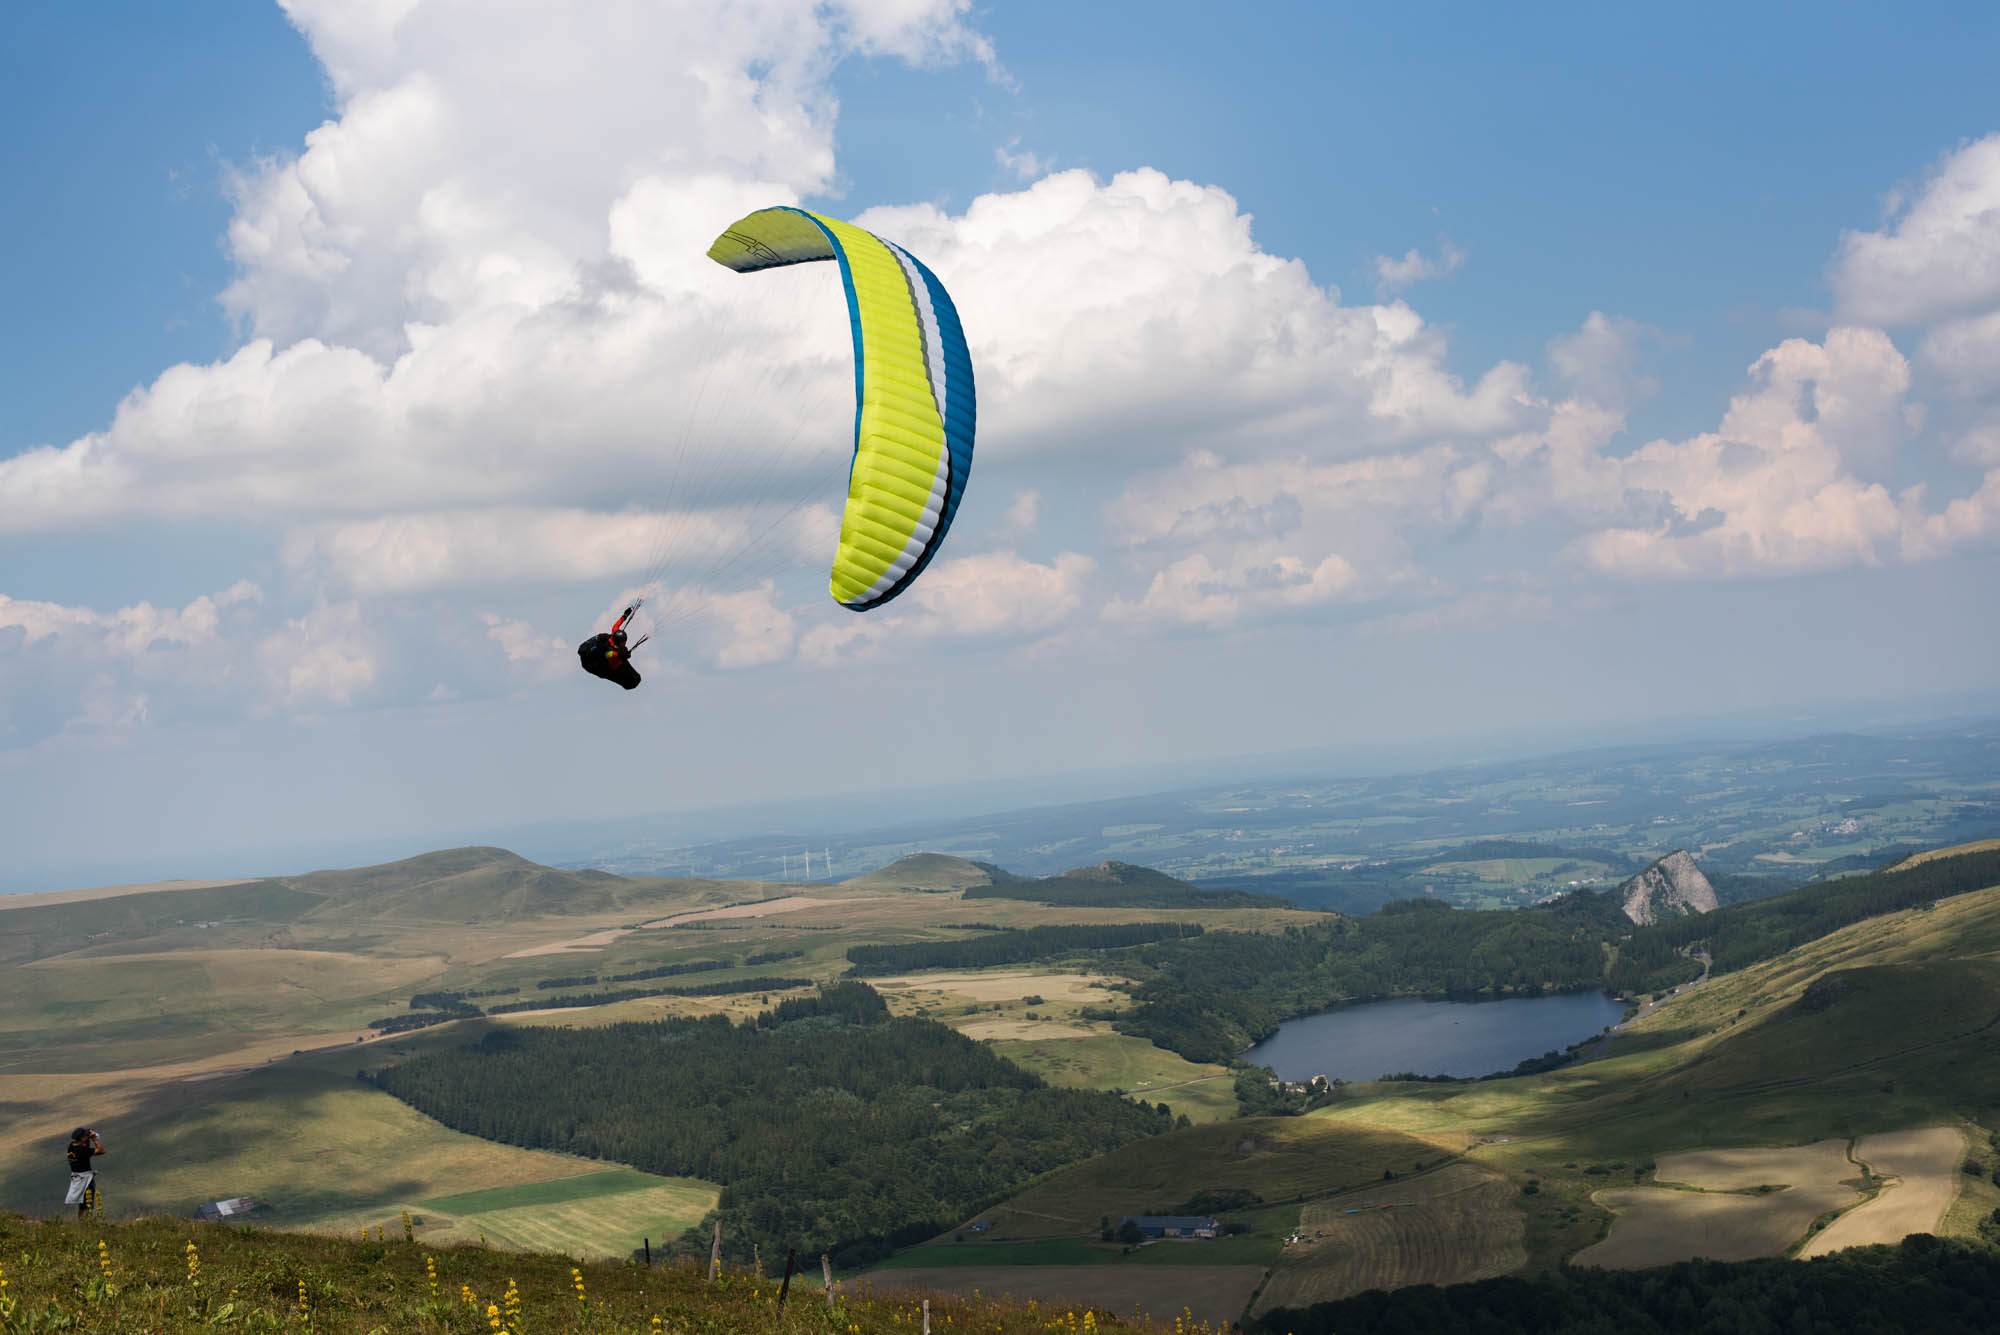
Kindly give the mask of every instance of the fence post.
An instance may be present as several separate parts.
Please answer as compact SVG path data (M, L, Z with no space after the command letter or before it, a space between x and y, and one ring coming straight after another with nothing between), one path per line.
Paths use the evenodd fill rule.
M764 1277L761 1265L761 1256L760 1245L753 1240L753 1274L759 1281Z
M795 1249L788 1249L781 1287L778 1297L778 1305L782 1309L786 1303L790 1281L797 1268L797 1259Z
M652 1265L652 1257L650 1247L650 1239L648 1237L641 1239L644 1246L645 1265L650 1269Z
M930 1300L926 1297L922 1302L922 1335L931 1335L930 1314Z
M722 1226L719 1217L715 1222L713 1231L710 1258L710 1271L709 1278L712 1283L719 1277L721 1265L721 1248Z
M835 1306L834 1283L829 1255L823 1253L821 1259L822 1265L825 1299L829 1311L833 1310Z

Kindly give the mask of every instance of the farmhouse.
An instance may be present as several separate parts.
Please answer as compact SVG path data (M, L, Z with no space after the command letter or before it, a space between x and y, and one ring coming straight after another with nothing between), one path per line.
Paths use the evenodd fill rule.
M1214 1238L1219 1232L1218 1221L1211 1217L1179 1216L1125 1216L1124 1222L1133 1223L1147 1238Z

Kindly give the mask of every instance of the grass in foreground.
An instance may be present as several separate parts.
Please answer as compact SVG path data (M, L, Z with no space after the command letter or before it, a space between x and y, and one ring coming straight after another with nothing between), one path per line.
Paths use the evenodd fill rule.
M819 1335L907 1335L920 1327L920 1297L851 1295L838 1283L831 1309L819 1289L794 1282L787 1307L779 1308L777 1276L729 1273L713 1284L696 1268L643 1268L631 1263L570 1263L567 1258L462 1247L434 1250L401 1238L367 1242L157 1219L122 1222L36 1220L0 1213L0 1331L135 1330L181 1335L217 1330L367 1335L390 1331L429 1335L494 1331L634 1335L668 1331L705 1335L772 1329ZM1164 1327L1106 1314L963 1296L931 1296L932 1328L958 1335L1041 1335L1058 1330L1086 1335L1104 1326L1151 1333Z

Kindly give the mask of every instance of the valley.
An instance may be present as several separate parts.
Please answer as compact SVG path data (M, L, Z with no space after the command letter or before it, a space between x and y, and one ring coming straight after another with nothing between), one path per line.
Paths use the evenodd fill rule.
M375 868L0 908L10 1002L0 1048L7 1130L0 1142L0 1204L35 1215L49 1211L51 1146L81 1117L105 1132L107 1201L113 1212L185 1213L198 1201L252 1195L265 1224L333 1233L403 1226L430 1247L472 1243L609 1258L671 1245L728 1205L727 1182L554 1144L506 1144L434 1121L379 1086L380 1073L532 1032L700 1019L742 1026L806 1002L849 972L849 950L893 945L936 952L1044 928L1045 956L1013 964L869 974L890 1022L939 1025L1057 1088L1115 1092L1168 1110L1160 1131L1037 1173L1016 1190L840 1269L880 1288L999 1292L1114 1311L1198 1312L1217 1323L1347 1299L1364 1291L1582 1266L1656 1266L1685 1255L1691 1228L1707 1257L1812 1256L1925 1231L1979 1242L1999 1204L2000 882L1849 921L1677 993L1669 990L1584 1059L1508 1079L1339 1082L1317 1093L1267 1089L1261 1075L1176 1053L1125 1029L1176 967L1173 953L1244 937L1280 943L1356 920L1293 907L1173 906L1150 881L1131 905L967 896L992 876L955 857L913 858L838 887L615 877L542 868L496 849L465 849ZM1226 1237L1141 1244L1105 1239L1126 1215L1212 1215ZM1149 924L1203 933L1135 947L1068 945L1060 929ZM1770 938L1748 904L1712 913L1719 944ZM1996 844L1908 864L1922 878L1986 863ZM1850 898L1894 885L1894 873L1832 884ZM412 1005L412 996L478 1009L469 1019ZM401 1015L429 1022L401 1033L370 1026ZM1684 936L1696 918L1644 930ZM725 1254L748 1249L736 1223Z

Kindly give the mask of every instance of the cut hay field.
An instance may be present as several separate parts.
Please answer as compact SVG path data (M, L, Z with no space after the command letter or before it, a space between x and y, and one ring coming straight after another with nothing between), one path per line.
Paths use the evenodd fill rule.
M956 1267L932 1270L902 1269L873 1271L861 1283L863 1290L880 1294L932 1292L1034 1300L1054 1319L1059 1307L1079 1313L1086 1309L1123 1316L1139 1313L1161 1322L1204 1323L1215 1330L1238 1321L1265 1272L1262 1266L1030 1266Z
M1863 1199L1861 1193L1841 1180L1858 1176L1859 1168L1848 1160L1845 1141L1827 1140L1804 1146L1708 1151L1662 1157L1657 1180L1687 1185L1695 1190L1640 1187L1598 1192L1597 1200L1618 1215L1606 1240L1578 1252L1573 1263L1617 1269L1638 1269L1698 1258L1731 1261L1784 1254L1821 1215L1846 1209Z
M421 1201L428 1244L437 1245L486 1239L519 1249L614 1259L628 1255L648 1239L656 1248L699 1222L716 1204L720 1191L711 1184L691 1179L663 1179L627 1168Z
M1798 1255L1811 1257L1854 1246L1899 1243L1907 1234L1936 1232L1960 1189L1964 1176L1960 1171L1966 1148L1964 1136L1956 1127L1938 1127L1863 1137L1854 1147L1853 1157L1867 1166L1875 1176L1889 1179L1875 1198L1853 1208L1807 1242Z
M1120 1005L1124 999L1107 988L1110 979L1102 975L1027 969L1000 969L977 971L945 971L866 979L870 986L878 990L899 1014L920 1006L931 1008L1018 1002L1031 995L1041 996L1052 1009L1089 1005L1093 1006Z
M1525 1263L1524 1218L1516 1203L1520 1192L1506 1177L1471 1164L1455 1163L1410 1179L1315 1201L1305 1206L1298 1225L1303 1241L1289 1245L1257 1298L1256 1312L1341 1299L1372 1288L1461 1283L1510 1273Z

